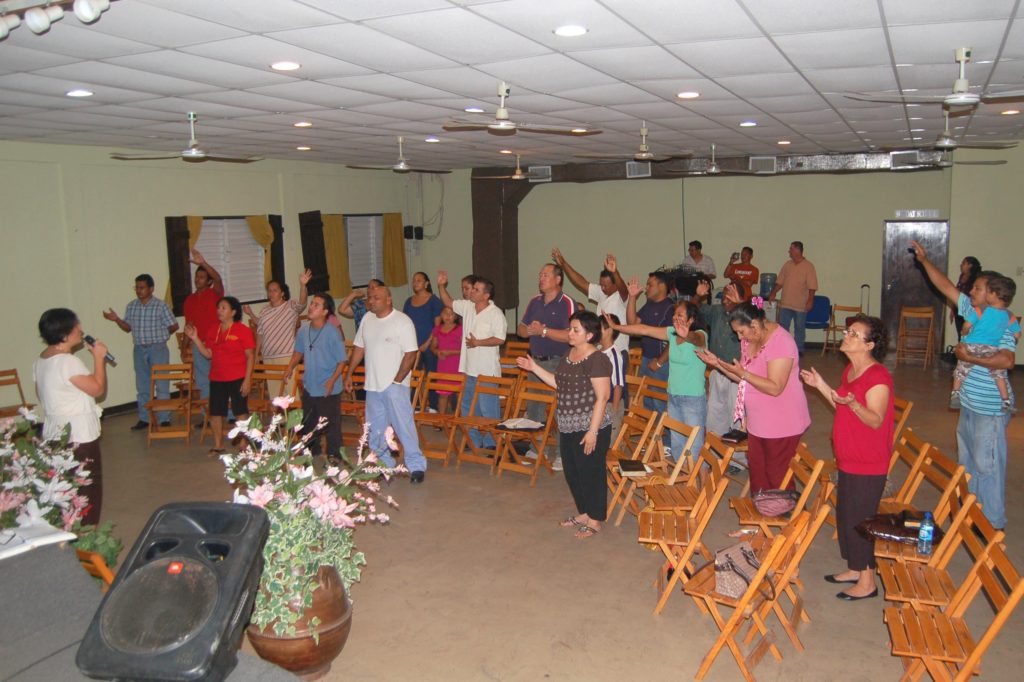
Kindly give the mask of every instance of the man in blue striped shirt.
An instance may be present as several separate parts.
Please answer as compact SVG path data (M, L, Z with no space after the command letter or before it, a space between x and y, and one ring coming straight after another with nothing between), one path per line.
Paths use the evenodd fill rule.
M166 302L153 297L154 279L148 274L141 274L135 280L136 299L129 302L123 320L110 308L102 314L105 318L114 322L125 332L132 334L134 344L133 355L136 380L138 420L131 430L148 429L149 416L145 406L150 398L150 377L152 365L169 363L168 339L179 327ZM170 398L168 382L164 381L157 384L157 397L163 399ZM169 425L169 415L165 412L158 414L162 427Z

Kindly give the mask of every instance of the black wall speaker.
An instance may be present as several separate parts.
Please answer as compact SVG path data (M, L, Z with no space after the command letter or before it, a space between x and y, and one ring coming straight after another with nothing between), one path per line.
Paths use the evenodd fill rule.
M269 520L262 508L234 503L173 503L157 509L125 559L111 587L101 603L78 650L76 662L80 670L90 677L138 680L223 680L235 666L242 635L250 615L263 566L262 549L269 531Z

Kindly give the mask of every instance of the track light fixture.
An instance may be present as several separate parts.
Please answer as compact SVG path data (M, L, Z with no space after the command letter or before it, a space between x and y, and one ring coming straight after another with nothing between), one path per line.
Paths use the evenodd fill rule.
M71 6L76 17L83 23L89 24L98 20L101 14L109 9L111 0L0 0L0 40L5 39L12 30L24 23L33 33L42 34L48 31L54 22L63 18L66 6Z

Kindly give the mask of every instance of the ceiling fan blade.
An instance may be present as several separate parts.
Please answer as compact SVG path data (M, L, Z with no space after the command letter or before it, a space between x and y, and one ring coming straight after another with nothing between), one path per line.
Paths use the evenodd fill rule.
M580 153L573 156L576 158L585 158L601 160L618 160L627 161L635 159L633 154L592 153Z
M229 163L250 163L260 161L264 159L264 157L257 156L245 157L236 157L222 156L215 154L206 153L205 160Z
M516 128L524 132L570 136L573 137L581 137L601 134L603 131L596 129L583 128L582 126L577 128L564 128L525 123L517 123Z
M409 169L410 172L430 174L449 174L453 171L449 170L431 169L414 168Z
M983 102L996 101L1007 99L1017 99L1024 98L1024 90L1012 90L1014 91L996 92L990 92L985 94L981 98Z
M843 94L847 98L862 101L885 103L895 103L899 104L910 103L923 103L942 104L947 95L923 95L919 96L911 95L887 95L879 93L863 93L850 91Z
M444 130L453 132L466 131L479 131L488 129L488 124L484 123L463 121L451 120L452 121L447 121L441 126Z
M994 142L992 143L960 143L956 146L959 148L997 150L1003 150L1015 148L1018 144L1017 142Z
M110 158L118 160L130 161L141 160L151 160L174 159L180 158L180 153L173 153L160 155L156 154L129 154L111 153Z
M954 163L957 165L977 165L979 166L984 165L989 166L1000 165L1004 165L1008 162L1005 160L992 160L988 161L955 161Z
M392 165L350 165L346 165L347 168L365 170L383 170L390 171L394 169Z

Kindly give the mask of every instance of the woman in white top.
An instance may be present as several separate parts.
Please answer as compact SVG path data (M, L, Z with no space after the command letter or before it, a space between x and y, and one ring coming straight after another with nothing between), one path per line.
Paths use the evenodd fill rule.
M94 362L94 370L91 374L84 363L72 351L84 342L81 324L73 311L61 307L45 311L38 322L39 332L47 346L32 366L37 395L44 413L43 440L59 440L66 426L71 426L69 439L76 461L87 462L92 482L78 491L87 498L90 504L81 522L86 525L99 523L102 500L102 477L101 454L99 445L101 409L94 400L106 392L106 374L104 360L107 350L105 344L97 341L90 349Z

